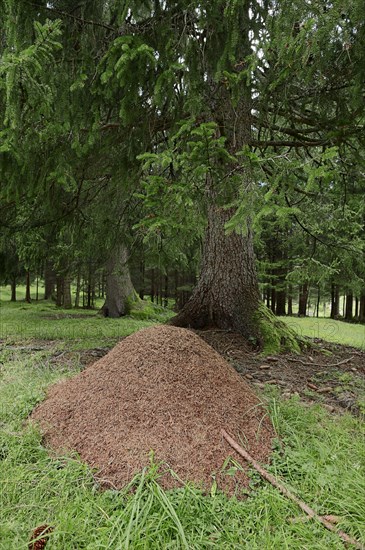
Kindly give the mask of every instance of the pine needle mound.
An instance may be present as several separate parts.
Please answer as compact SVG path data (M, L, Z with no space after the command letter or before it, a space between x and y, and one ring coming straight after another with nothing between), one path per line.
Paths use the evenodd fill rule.
M39 422L47 443L58 451L76 450L84 461L98 470L97 476L105 486L121 488L149 463L149 454L153 449L155 461L163 461L184 481L191 481L209 490L212 485L214 475L219 487L231 495L247 483L248 479L244 471L235 471L227 457L231 457L242 463L240 458L221 436L222 427L240 442L256 460L265 463L269 459L273 429L263 405L245 381L216 351L190 330L167 326L154 326L140 331L124 339L105 356L76 376L51 386L46 400L33 411L31 418ZM159 481L166 488L177 487L179 482L166 472Z

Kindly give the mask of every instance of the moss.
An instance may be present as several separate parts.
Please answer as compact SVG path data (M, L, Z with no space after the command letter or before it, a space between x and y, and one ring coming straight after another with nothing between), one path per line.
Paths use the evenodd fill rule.
M167 308L165 308L149 301L150 300L141 300L138 296L138 301L133 303L130 314L134 319L145 320L159 320L160 322L164 320L165 317L167 321L175 313Z
M133 290L133 292L126 298L125 303L125 313L126 315L130 315L132 311L132 309L138 309L138 305L143 302L142 301L139 296L135 290Z
M257 313L257 319L262 340L263 348L263 354L266 355L280 353L284 351L299 353L304 345L304 341L291 329L274 315L264 304L261 304Z

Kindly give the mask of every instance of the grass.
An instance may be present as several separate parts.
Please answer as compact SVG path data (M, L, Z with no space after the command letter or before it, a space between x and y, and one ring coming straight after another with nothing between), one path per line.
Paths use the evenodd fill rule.
M243 500L229 499L219 492L207 495L191 485L169 492L163 491L158 484L158 466L153 463L133 480L132 484L123 491L100 491L90 470L75 456L55 456L43 447L41 437L35 425L24 422L36 403L43 399L48 384L72 373L50 367L46 356L51 352L37 352L26 357L13 351L2 354L0 394L2 431L0 441L0 550L26 550L31 530L44 523L54 526L50 546L51 550L82 549L206 549L210 548L233 549L342 549L343 545L336 536L313 521L292 523L290 519L303 515L296 506L252 473L250 497ZM267 396L274 425L279 436L269 470L321 514L333 514L341 517L340 528L365 543L365 465L363 449L364 424L349 415L333 418L319 407L305 408L294 398L287 402L281 402L273 388Z
M159 467L154 462L134 479L130 486L121 491L101 491L93 476L93 472L74 455L60 456L46 450L37 427L26 421L34 406L44 398L48 386L79 371L77 359L66 367L49 361L52 354L62 349L94 347L111 343L120 336L167 318L169 314L146 304L131 317L115 320L103 320L93 312L57 310L52 303L41 302L29 306L23 303L12 304L2 302L0 314L1 329L6 340L0 346L0 550L26 550L31 530L45 523L53 526L49 547L53 550L85 549L132 550L176 549L319 550L339 550L345 548L339 538L313 521L292 523L291 518L301 518L302 512L270 485L260 479L255 471L251 473L251 492L245 499L228 498L216 490L212 478L212 492L206 494L189 484L177 490L166 492L158 485ZM320 406L304 407L296 397L283 402L274 387L266 386L265 395L277 436L269 470L297 495L322 514L332 514L341 517L338 527L365 544L365 489L364 422L350 415L332 416ZM44 350L24 353L16 349L16 344L36 343L35 337L49 340L49 346Z
M365 326L358 324L348 323L327 318L316 318L308 317L304 318L290 317L280 317L285 322L300 335L312 338L320 338L327 341L360 348L365 350Z
M43 300L29 304L22 302L0 302L0 339L16 342L34 339L62 341L68 349L87 349L95 347L111 347L121 338L158 322L164 322L172 315L171 311L154 305L149 302L144 302L131 312L131 315L117 319L105 319L95 310L87 310L79 309L65 310L61 308L56 308L53 302Z

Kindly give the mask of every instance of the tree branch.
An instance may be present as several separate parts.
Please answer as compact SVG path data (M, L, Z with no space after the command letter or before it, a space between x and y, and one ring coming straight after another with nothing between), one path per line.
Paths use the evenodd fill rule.
M46 6L41 6L30 1L26 0L26 3L34 7L39 9L43 9L57 14L66 17L70 18L82 24L96 26L115 32L119 31L118 29L107 24L98 22L91 20L87 20L76 16L68 12L58 9L54 7Z
M318 515L314 510L285 487L271 474L266 470L256 461L252 458L250 454L237 443L226 431L222 429L222 436L236 452L240 455L267 481L280 491L279 492L298 505L310 518L318 521L326 528L341 538L346 544L350 544L360 550L364 550L364 546L359 542L342 531L337 529L333 524L324 517Z

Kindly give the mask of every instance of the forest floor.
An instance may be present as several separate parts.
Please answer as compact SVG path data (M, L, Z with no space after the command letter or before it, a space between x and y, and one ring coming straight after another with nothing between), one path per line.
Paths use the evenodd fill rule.
M0 550L16 550L26 548L30 533L37 526L47 524L56 527L51 534L50 549L59 550L74 548L93 548L141 550L145 548L224 549L266 550L288 548L292 550L343 550L344 546L337 535L326 530L318 522L305 520L296 506L258 476L257 472L250 470L250 488L246 499L229 498L217 490L213 477L210 491L204 491L190 484L171 491L164 491L158 482L156 463L140 473L126 489L100 491L93 472L75 454L60 455L45 448L40 431L25 421L38 403L43 401L50 385L74 376L106 354L118 340L137 330L166 320L167 315L141 311L138 317L109 322L90 312L69 312L56 310L51 303L11 305L2 301L0 318ZM365 350L314 339L312 348L301 355L285 354L269 357L254 351L237 335L221 331L205 331L197 333L228 360L254 389L267 408L276 435L270 460L264 467L321 515L332 514L338 518L338 527L365 545L365 465L364 461L365 413Z
M347 410L356 415L365 415L365 351L352 347L326 342L318 338L311 341L312 347L302 355L296 355L288 353L275 356L263 357L249 349L246 342L241 336L222 331L199 331L200 336L230 362L243 377L261 391L267 384L277 386L283 398L287 399L296 394L308 406L315 403L320 403L329 411L338 413Z

